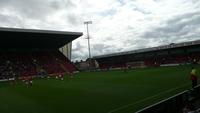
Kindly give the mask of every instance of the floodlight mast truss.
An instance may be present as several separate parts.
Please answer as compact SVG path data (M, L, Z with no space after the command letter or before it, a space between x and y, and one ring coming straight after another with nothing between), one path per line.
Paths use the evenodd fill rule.
M89 30L88 25L93 23L91 22L93 21L85 21L84 24L86 24L87 30L87 38L85 39L88 39L88 45L89 59L89 68L90 66L90 62L91 64L90 59L91 61L91 56L90 43Z

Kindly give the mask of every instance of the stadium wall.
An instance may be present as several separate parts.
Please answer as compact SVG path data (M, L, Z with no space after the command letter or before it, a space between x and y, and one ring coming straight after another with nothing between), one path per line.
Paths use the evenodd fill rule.
M58 49L70 60L71 60L71 54L72 46L72 42L69 43Z

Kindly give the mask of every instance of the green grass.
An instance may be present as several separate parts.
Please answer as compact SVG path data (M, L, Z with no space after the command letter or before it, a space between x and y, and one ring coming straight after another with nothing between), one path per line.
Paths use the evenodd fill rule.
M73 78L66 77L64 81L62 81L52 78L50 80L44 79L35 79L32 87L27 88L21 82L16 85L11 85L8 83L0 83L0 113L132 113L135 111L178 93L191 87L189 77L190 70L190 66L179 66L177 67L168 67L152 68L129 70L128 72L118 71L96 72L83 72L76 74L77 76ZM199 66L196 67L199 69Z

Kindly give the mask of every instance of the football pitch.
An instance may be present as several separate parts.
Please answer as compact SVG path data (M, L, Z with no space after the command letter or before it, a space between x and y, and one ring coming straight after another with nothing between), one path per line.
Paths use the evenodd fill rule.
M112 71L90 72L82 72L78 73L75 77L71 78L66 76L64 81L59 80L54 78L46 79L34 79L33 86L27 88L27 87L19 81L16 85L12 85L9 83L0 82L0 113L132 113L140 109L164 99L174 95L191 87L191 84L189 78L189 74L192 66L177 66L175 67L165 67L153 68L137 69L129 70L126 72L120 70ZM200 71L200 66L196 66L197 71Z

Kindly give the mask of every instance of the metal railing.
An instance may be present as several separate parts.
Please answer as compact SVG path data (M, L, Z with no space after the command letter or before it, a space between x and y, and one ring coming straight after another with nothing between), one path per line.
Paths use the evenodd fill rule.
M191 90L187 90L177 94L173 96L163 100L159 102L144 108L134 113L181 113L183 108L188 102L191 103L196 100L200 99L200 85L199 85L197 86L193 89Z

